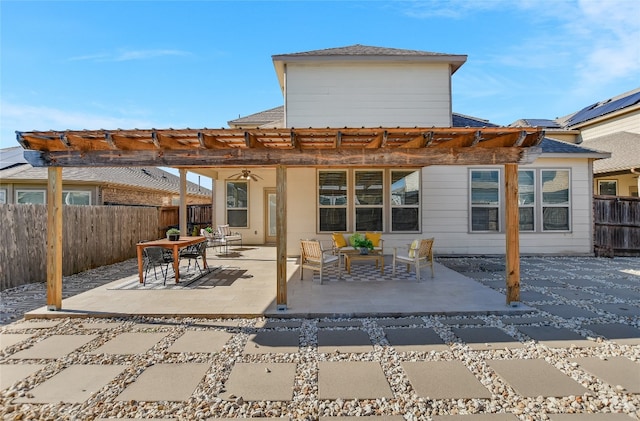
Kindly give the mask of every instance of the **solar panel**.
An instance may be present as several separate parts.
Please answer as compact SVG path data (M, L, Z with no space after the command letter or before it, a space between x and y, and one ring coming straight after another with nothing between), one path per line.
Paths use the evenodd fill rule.
M600 116L605 115L626 107L637 104L640 100L640 91L633 94L616 100L603 103L599 103L593 104L583 109L575 114L568 120L567 125L572 126L592 119Z

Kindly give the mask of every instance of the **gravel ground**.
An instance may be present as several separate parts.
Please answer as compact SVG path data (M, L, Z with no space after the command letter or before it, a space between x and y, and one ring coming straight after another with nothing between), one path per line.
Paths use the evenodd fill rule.
M352 319L288 319L279 324L277 320L240 319L210 324L212 320L184 319L110 319L121 323L116 328L96 330L99 338L58 360L31 360L46 367L0 394L0 416L4 419L56 419L141 418L204 419L214 417L245 418L258 417L312 420L329 416L400 416L406 420L430 420L439 415L512 413L518 420L550 420L557 413L579 415L589 413L624 413L631 419L640 419L640 394L606 382L583 368L574 360L592 357L603 361L624 359L640 366L640 335L612 336L607 334L623 327L640 332L640 258L574 258L532 257L521 260L522 301L537 309L514 322L513 316L485 315L453 316L427 316L401 319L372 318ZM34 387L69 366L79 364L128 364L126 370L82 404L13 404L13 398L28 396ZM210 368L189 399L183 402L152 401L120 401L115 398L147 368L156 363L209 363ZM319 399L318 372L322 362L378 362L394 396L390 398L366 399ZM463 364L490 393L488 398L431 399L418 395L403 365L410 362L442 362L453 361ZM296 363L292 400L280 401L247 401L227 393L225 384L237 363ZM586 388L583 394L556 397L524 396L492 368L492 361L535 360L545 361ZM504 260L499 258L438 258L438 262L467 275L490 287L503 291ZM374 350L363 352L318 352L319 331L328 323L334 325L329 330L362 330L368 335ZM385 330L418 327L431 329L448 345L445 350L400 352L388 341ZM122 332L167 332L165 337L144 354L124 355L92 354L94 350ZM2 292L2 324L19 320L25 311L42 306L45 296L44 285L30 285ZM167 352L169 348L185 331L220 330L233 334L224 348L218 353ZM120 278L122 272L135 273L137 263L133 260L64 278L65 297ZM245 352L251 336L257 332L298 331L300 340L299 352L255 354ZM33 338L0 352L0 364L8 363L10 355L52 335L76 333L92 322L103 322L111 320L64 319L56 326L39 330ZM475 348L460 336L460 329L496 328L512 337L519 344L515 347ZM591 346L550 347L526 334L526 328L550 326L576 334L591 342Z

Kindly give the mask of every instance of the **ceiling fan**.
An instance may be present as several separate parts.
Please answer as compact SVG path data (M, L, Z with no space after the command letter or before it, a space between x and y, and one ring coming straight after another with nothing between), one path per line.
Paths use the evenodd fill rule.
M251 170L243 169L241 172L230 176L230 178L237 180L245 180L250 181L248 180L258 181L256 180L261 179L263 178L256 174L251 174Z

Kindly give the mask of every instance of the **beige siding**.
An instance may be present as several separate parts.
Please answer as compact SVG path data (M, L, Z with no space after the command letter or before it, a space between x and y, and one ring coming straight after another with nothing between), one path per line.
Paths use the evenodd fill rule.
M610 134L624 131L634 133L640 133L640 109L617 116L596 124L590 125L581 129L582 138L585 143L585 146L588 146L588 140Z
M318 65L288 64L286 76L286 123L288 127L329 127L428 126L447 127L451 125L451 113L449 71L449 66L445 64L423 64L410 66L398 64L385 64L330 64Z

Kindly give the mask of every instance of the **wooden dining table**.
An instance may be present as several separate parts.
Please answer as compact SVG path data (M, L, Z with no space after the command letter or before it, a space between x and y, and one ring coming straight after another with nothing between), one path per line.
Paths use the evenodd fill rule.
M152 246L157 246L173 250L173 267L175 275L175 283L179 283L179 271L180 249L196 244L207 241L207 239L203 236L181 236L179 240L175 241L171 241L166 238L145 242L137 243L136 247L137 249L138 266L139 272L139 282L144 283L143 275L144 265L143 252L144 248ZM208 268L206 257L206 248L204 248L203 257L203 264L204 268Z

